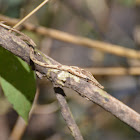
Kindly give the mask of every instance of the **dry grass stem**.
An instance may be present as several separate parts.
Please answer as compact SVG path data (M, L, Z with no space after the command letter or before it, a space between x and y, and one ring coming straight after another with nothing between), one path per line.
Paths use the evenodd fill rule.
M37 32L37 33L41 35L45 35L50 37L61 41L75 44L87 47L96 49L104 52L109 53L120 56L129 58L140 59L140 51L139 51L132 49L126 48L118 45L114 45L109 43L104 42L90 39L88 38L72 35L68 33L67 33L57 30L49 28L47 28L40 26L36 27L36 26L30 23L24 23L22 26L28 30ZM16 19L9 18L4 16L0 15L0 20L5 21L7 21L8 24L12 25L16 24L18 20Z
M140 75L140 67L131 67L127 68L123 67L105 67L107 68L103 67L99 67L101 68L83 68L86 70L91 72L92 74L97 75Z
M32 11L30 13L17 23L15 23L17 24L13 26L13 28L17 28L19 25L24 24L22 23L26 20L36 12L50 0L45 0Z

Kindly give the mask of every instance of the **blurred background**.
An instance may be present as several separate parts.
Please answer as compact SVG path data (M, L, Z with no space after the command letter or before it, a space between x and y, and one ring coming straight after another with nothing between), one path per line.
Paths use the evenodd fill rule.
M65 0L52 0L36 13L27 21L37 26L42 26L55 29L75 35L110 43L133 49L139 51L140 47L140 0ZM57 61L63 64L77 66L84 68L89 68L97 80L104 86L106 91L132 108L136 111L140 113L140 71L132 73L126 72L131 68L140 67L140 60L117 56L94 49L60 41L40 34L33 31L29 31L25 29L20 30L28 35L36 42L38 49L39 49ZM140 134L98 106L84 99L70 89L64 89L67 96L67 100L71 110L78 125L85 140L136 140L140 139ZM58 104L55 97L52 84L47 79L37 79L38 95L37 103L27 127L23 132L22 140L73 140L73 139L61 115ZM42 0L0 0L0 20L2 20L3 16L8 17L21 19L42 2ZM1 88L0 89L0 140L7 140L17 123L18 116L6 99ZM125 68L125 70L122 74L121 70L116 68ZM23 126L19 125L19 130ZM18 131L13 135L17 135ZM99 68L96 71L95 68ZM111 70L108 73L107 70ZM103 69L108 68L110 69Z

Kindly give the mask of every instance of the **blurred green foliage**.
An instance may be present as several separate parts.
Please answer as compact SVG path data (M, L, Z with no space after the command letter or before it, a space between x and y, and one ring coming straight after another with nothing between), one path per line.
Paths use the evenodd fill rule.
M30 68L24 61L19 58L18 58L11 53L1 47L0 48L0 82L3 90L8 100L13 106L13 107L26 122L28 121L29 113L31 109L33 101L35 96L36 90L36 86L35 77L34 73Z

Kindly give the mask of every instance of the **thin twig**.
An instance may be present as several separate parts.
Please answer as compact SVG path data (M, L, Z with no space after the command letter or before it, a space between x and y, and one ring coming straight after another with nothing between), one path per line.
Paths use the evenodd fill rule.
M91 68L93 67L89 68L82 68L84 69L91 72L92 74L97 75L140 75L140 67L127 67L129 68L121 67L99 67Z
M29 18L31 16L43 6L50 0L45 0L32 11L21 20L15 25L14 24L13 28L17 28L19 25L23 24L23 22Z
M17 120L11 133L8 140L21 140L22 137L27 127L27 123L19 116ZM33 106L30 112L30 115L29 119L30 119L36 106L36 104L39 94L39 88L37 88L37 89L34 101Z
M20 117L19 116L14 127L11 134L10 135L8 139L9 140L20 140L26 129L27 125L24 120Z
M76 123L73 117L68 105L66 100L64 96L65 96L65 94L62 88L56 87L54 87L54 89L56 96L61 108L61 112L64 119L65 120L68 127L72 133L73 136L75 140L83 140L83 138L77 125L76 124Z
M35 25L28 23L24 23L22 26L28 30L37 32L39 34L48 36L58 40L62 41L79 45L87 47L92 48L109 53L120 56L130 58L140 59L140 51L139 51L132 49L126 48L118 45L114 45L109 43L104 42L90 39L88 38L72 35L68 33L67 33L57 30L49 28L47 28L40 26L36 27ZM13 25L16 23L17 23L18 20L9 18L4 16L0 15L0 19L8 22L8 24Z

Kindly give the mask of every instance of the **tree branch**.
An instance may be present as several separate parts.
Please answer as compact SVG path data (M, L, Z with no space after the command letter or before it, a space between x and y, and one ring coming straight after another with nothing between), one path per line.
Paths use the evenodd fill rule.
M123 47L118 45L114 45L109 43L104 42L90 39L88 38L72 35L68 33L67 33L57 30L49 28L41 27L43 26L38 26L38 27L32 24L28 23L25 23L21 26L28 30L36 32L39 34L51 37L52 38L62 41L79 45L86 47L93 48L104 52L109 53L120 56L129 58L140 59L140 51L135 50ZM15 25L18 21L19 20L10 18L0 15L0 19L8 22L8 24L13 25Z
M42 74L42 76L46 75L48 79L51 80L54 85L61 88L62 87L67 87L72 89L76 91L81 96L97 104L103 108L107 111L108 111L121 120L139 132L140 132L140 114L139 114L118 100L111 96L106 92L93 84L89 82L88 82L82 78L73 75L73 76L69 73L61 71L58 71L42 67L36 64L34 64L34 69ZM30 65L32 65L29 54L30 50L29 46L22 40L18 37L9 32L1 27L0 28L0 45L4 48L16 55L18 56L25 61ZM45 62L46 59L50 61L49 63L59 65L59 63L41 52L40 53L36 53L35 57L40 61ZM63 77L60 77L60 73L61 75Z
M64 96L65 96L65 94L62 88L56 87L54 87L54 92L55 90L56 97L59 103L61 108L61 112L63 117L66 122L67 125L72 133L73 136L75 140L84 140L77 125L76 124L75 120L74 120L71 112L68 105L66 100Z

